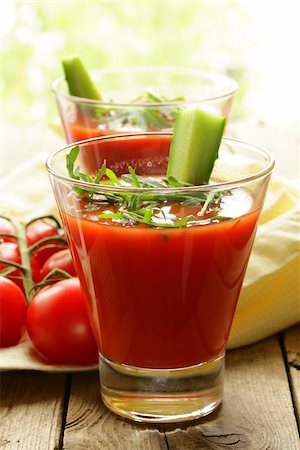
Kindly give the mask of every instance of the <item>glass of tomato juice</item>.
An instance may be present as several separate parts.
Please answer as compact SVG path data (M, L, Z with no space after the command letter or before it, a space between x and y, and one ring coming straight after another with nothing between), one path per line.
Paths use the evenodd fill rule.
M234 95L238 87L237 83L229 77L216 73L185 68L163 67L148 67L95 69L90 72L91 77L105 98L101 101L69 95L68 86L63 76L52 83L52 88L56 101L66 140L69 143L99 136L121 133L151 131L165 131L172 130L175 117L178 108L205 107L228 119Z
M161 185L166 173L171 136L170 132L150 133L107 136L83 141L77 144L79 170L75 168L77 161L68 173L65 164L66 156L74 151L74 145L69 145L52 155L47 162L47 168L85 298L89 315L98 346L102 398L107 407L119 415L138 421L159 422L173 422L194 419L211 413L222 402L225 349L239 294L249 258L274 161L268 152L251 144L228 138L223 138L209 185L170 187ZM104 170L103 160L110 170L99 185L95 179L98 169ZM86 172L81 178L78 172Z

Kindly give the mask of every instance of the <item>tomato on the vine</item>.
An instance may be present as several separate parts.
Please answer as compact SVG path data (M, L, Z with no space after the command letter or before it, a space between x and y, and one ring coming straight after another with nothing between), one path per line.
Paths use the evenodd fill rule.
M7 347L16 345L20 340L25 329L27 305L24 293L21 290L17 285L7 278L0 276L0 347Z
M16 235L16 231L12 223L8 220L3 217L0 217L0 235L3 234L9 234L14 236ZM16 242L16 238L7 236L0 236L0 242Z
M33 299L28 309L27 316L27 330L33 344L40 354L52 362L60 364L87 365L97 364L98 354L96 343L88 317L83 296L78 278L72 278L60 281L50 286L43 288Z
M63 250L59 251L49 257L44 264L41 270L41 279L45 278L52 270L58 269L62 270L66 272L70 275L76 277L76 273L74 267L70 251L68 248Z
M26 229L27 243L29 247L41 240L45 238L54 237L58 237L59 235L58 229L54 226L48 223L41 220L37 220L29 224ZM34 256L38 259L39 264L41 268L45 262L50 256L58 251L62 248L60 244L55 240L51 241L51 240L39 247L34 251Z
M16 243L8 242L4 242L0 244L0 258L11 262L21 264L21 257L19 248ZM36 283L40 281L40 267L35 257L33 255L30 260L33 281ZM23 290L24 289L21 271L19 269L15 269L6 276L10 279ZM0 262L0 271L10 266L4 263Z

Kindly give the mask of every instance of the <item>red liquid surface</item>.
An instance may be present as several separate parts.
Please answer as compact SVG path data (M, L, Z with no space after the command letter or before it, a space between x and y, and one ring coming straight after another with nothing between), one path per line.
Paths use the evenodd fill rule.
M77 108L75 120L71 121L68 121L68 119L62 120L67 141L69 143L70 143L96 137L107 136L118 134L143 132L148 131L170 131L172 130L175 117L169 117L167 122L165 115L163 122L154 123L150 122L132 125L133 124L128 123L122 114L119 120L116 120L113 114L110 120L106 117L103 121L100 117L97 120L97 115L92 111L81 111ZM130 108L124 108L124 115L130 112ZM166 111L160 110L161 114L166 114ZM135 112L138 116L138 111ZM122 113L120 110L118 114Z
M102 136L113 134L115 134L115 132L111 131L99 131L96 126L94 127L90 126L86 126L83 124L79 123L77 124L68 124L65 129L65 133L67 138L67 141L70 143L87 139Z
M102 129L100 126L100 122L98 122L87 114L81 114L77 111L77 119L75 123L65 122L64 124L65 134L68 142L70 143L91 138L105 136L135 132L150 131L164 131L162 130L142 130L137 128L133 130L125 126L118 128L114 130L110 129L105 129L103 125Z
M254 238L259 211L255 210L237 218L210 224L174 229L151 228L144 225L132 226L110 225L96 218L96 213L85 213L76 217L65 211L62 216L75 262L77 272L83 286L99 348L104 357L116 362L139 367L158 368L171 368L192 366L216 357L224 352L244 275ZM130 158L128 141L123 148L126 158ZM159 138L150 145L165 148ZM241 212L245 207L241 199Z

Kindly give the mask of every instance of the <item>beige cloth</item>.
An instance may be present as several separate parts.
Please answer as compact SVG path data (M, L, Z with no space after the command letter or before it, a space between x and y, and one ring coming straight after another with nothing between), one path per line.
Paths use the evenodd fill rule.
M300 236L299 189L285 180L273 174L257 233L231 331L228 348L232 348L255 342L286 328L300 321Z

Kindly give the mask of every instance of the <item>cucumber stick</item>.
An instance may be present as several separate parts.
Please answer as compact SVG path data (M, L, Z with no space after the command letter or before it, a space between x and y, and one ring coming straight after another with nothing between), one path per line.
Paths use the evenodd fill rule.
M102 100L101 95L83 64L79 56L75 55L63 59L62 63L65 75L66 81L67 81L70 95L85 98L97 100Z
M218 157L218 152L225 126L225 117L219 116L205 110L197 108L197 109L182 110L178 112L175 122L173 135L170 149L167 176L172 176L182 182L190 183L196 185L207 184L209 180L215 161Z

